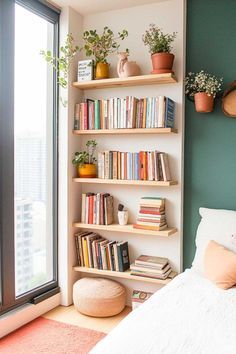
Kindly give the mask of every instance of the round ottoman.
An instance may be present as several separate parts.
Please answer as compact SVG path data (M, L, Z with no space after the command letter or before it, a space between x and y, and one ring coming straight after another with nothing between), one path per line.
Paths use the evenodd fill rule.
M97 317L106 317L113 316L119 313L123 310L125 306L126 294L125 288L120 284L114 281L108 279L100 278L82 278L76 282L73 286L73 301L76 309L83 314L90 316Z

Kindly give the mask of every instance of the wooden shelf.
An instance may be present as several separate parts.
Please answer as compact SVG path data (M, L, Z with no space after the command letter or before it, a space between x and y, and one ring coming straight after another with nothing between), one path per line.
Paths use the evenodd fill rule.
M92 229L97 230L110 231L125 233L139 234L146 235L159 236L164 237L168 237L176 233L178 229L174 228L166 228L165 230L157 231L149 230L137 229L133 228L132 224L122 226L118 224L105 225L89 224L82 223L78 222L73 223L74 227L86 229Z
M124 272L120 272L107 270L100 270L96 268L91 268L75 266L74 269L76 271L90 274L94 274L102 276L108 276L117 278L121 278L130 280L134 280L144 282L151 283L167 285L177 274L176 272L172 272L168 278L164 280L151 278L147 278L145 277L132 275L130 274L130 270Z
M88 130L75 130L72 132L76 135L116 135L131 134L129 135L138 134L173 134L177 133L177 129L171 128L135 128L131 129L108 129Z
M110 179L93 178L73 178L73 181L77 183L97 184L102 184L121 185L147 186L158 187L166 187L174 185L176 185L179 183L176 181L161 181L133 180Z
M73 86L80 89L95 89L112 88L116 87L139 86L145 85L162 84L172 84L177 82L177 80L174 75L175 74L168 73L164 73L166 74L153 74L136 76L125 78L111 78L107 79L95 80L83 82L75 82L74 81Z

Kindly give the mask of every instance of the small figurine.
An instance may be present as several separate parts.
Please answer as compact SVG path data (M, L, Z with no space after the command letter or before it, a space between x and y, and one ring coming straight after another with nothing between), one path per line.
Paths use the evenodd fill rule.
M141 74L141 71L139 65L134 61L128 61L128 53L124 52L120 52L118 55L119 61L118 59L117 68L118 75L120 78L124 78L132 76L137 76Z
M124 208L124 205L120 204L118 206L118 217L119 225L123 225L121 226L127 225L128 221L128 210Z

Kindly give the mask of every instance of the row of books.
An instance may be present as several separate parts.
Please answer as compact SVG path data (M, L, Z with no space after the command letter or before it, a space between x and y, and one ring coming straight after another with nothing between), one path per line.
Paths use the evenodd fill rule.
M171 177L168 158L168 154L166 153L155 151L141 151L136 153L115 151L106 151L98 153L98 178L107 179L141 180L170 181Z
M120 98L116 97L107 99L98 100L86 99L84 102L76 104L75 108L74 123L74 129L77 130L110 129L135 128L159 128L168 127L173 128L174 126L175 104L173 100L164 96L141 98L139 99L132 96L128 96L124 98Z
M108 225L113 223L113 197L108 193L93 193L87 192L89 193L82 193L81 219L81 223L91 224L104 225Z
M133 224L133 227L139 229L145 229L152 230L156 231L163 230L167 227L167 224L165 212L165 199L163 198L151 197L142 197L139 204L139 210L138 212L136 224Z
M95 268L103 270L107 270L125 272L130 266L129 257L128 242L109 241L98 234L93 232L80 232L75 235L75 240L77 256L78 265L87 267L91 268Z
M163 280L170 276L170 274L172 271L171 266L167 258L161 257L151 256L145 255L141 255L136 259L134 263L130 265L131 273L133 275L145 277L150 278L161 279Z

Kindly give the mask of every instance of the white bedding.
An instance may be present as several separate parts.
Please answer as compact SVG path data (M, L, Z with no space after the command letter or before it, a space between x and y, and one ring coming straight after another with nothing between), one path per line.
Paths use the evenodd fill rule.
M91 354L180 354L236 354L236 288L225 290L218 289L215 285L211 284L208 280L191 270L187 270L174 279L171 283L155 293L149 300L129 315L106 337L92 349Z

